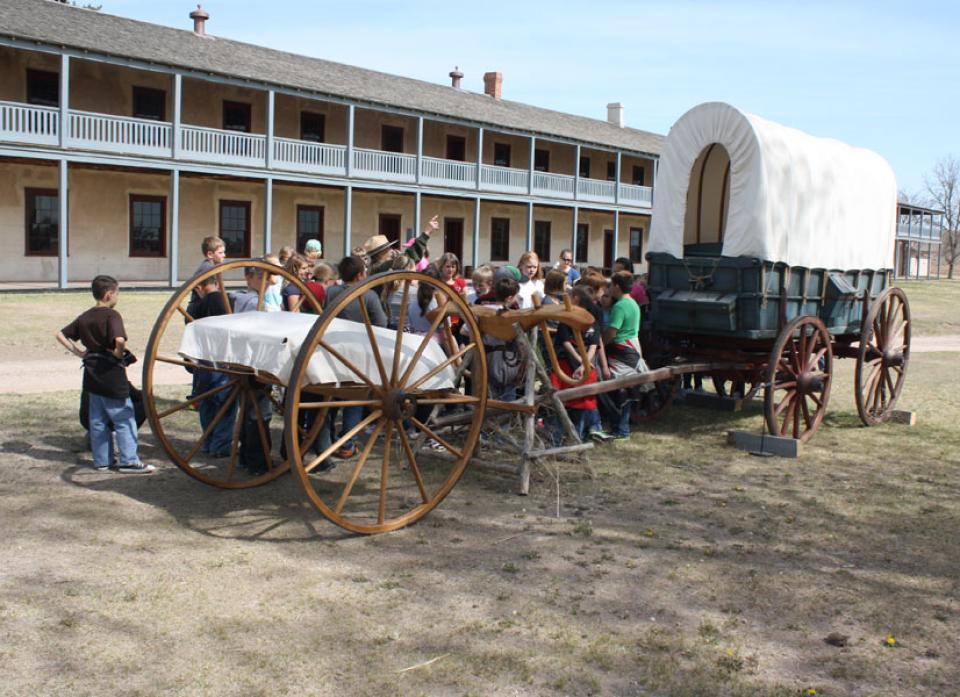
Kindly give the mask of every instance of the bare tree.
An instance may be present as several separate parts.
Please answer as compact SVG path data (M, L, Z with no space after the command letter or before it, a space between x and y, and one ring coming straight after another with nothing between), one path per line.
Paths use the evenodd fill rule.
M924 177L924 186L929 197L931 206L943 211L944 219L944 228L941 243L941 258L948 268L948 278L953 279L955 267L960 263L960 160L952 156L947 156L937 161L932 171Z

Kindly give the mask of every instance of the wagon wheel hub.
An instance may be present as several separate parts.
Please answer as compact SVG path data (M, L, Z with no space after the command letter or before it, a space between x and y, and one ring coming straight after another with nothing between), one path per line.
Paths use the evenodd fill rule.
M805 395L808 394L822 392L824 387L824 377L822 373L813 373L809 371L804 371L799 377L797 381L798 392Z
M903 351L898 348L894 349L892 348L883 352L882 358L884 367L901 367L904 363Z
M414 416L417 408L417 400L415 396L406 392L401 389L389 390L384 396L383 401L383 412L387 419L397 421Z

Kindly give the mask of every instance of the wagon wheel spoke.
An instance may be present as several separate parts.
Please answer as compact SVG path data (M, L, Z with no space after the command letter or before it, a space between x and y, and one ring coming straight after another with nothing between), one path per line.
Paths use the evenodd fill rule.
M242 392L242 388L237 387L224 402L211 421L207 426L198 440L184 458L188 464L200 449L205 441L216 426L223 418L233 403L237 398L238 392Z
M391 386L396 385L399 376L399 372L403 343L404 327L406 320L411 282L408 278L403 284L403 290L394 346L394 351L390 381Z
M232 314L233 310L230 303L228 294L226 290L223 275L222 273L218 273L216 276L223 304L226 314Z
M342 435L320 454L308 463L303 464L305 471L309 473L311 471L352 438L369 424L378 419L383 415L382 411L376 410L363 419L354 427Z
M177 305L176 308L179 313L189 322L193 322L194 318L185 310L179 305Z
M797 386L797 382L794 378L794 380L776 383L772 386L774 390L795 390Z
M428 502L429 498L425 488L421 472L418 465L407 435L404 429L401 426L397 431L399 437L408 463L417 485L421 498L424 503Z
M369 407L381 404L381 400L372 399L367 400L351 400L311 402L304 402L299 405L299 408L308 410L317 409L324 409L350 407Z
M364 298L362 296L358 301L363 319L363 321L380 377L380 385L385 386L389 384L389 382L380 351L378 343Z
M234 379L226 383L179 403L160 412L157 415L159 419L165 418L188 407L193 404L198 403L237 384L238 380Z
M415 418L411 418L410 421L416 428L424 433L430 438L436 441L457 458L461 458L463 455L462 451L452 446L435 432L424 424Z
M433 397L422 399L418 399L416 403L423 405L437 405L460 404L476 404L481 400L477 397L468 395L455 395L447 397Z
M449 297L445 297L443 303L439 305L436 311L436 315L428 331L424 336L417 349L397 384L401 388L405 386L419 360L429 344L440 323L444 318L446 308L450 301Z
M477 347L476 343L472 342L446 359L419 378L412 384L406 387L406 391L411 391L417 388L431 379L457 360L469 351Z
M231 448L229 458L227 476L227 481L232 481L235 474L242 426L246 417L247 409L247 403L245 397L240 399L237 419L232 430L231 443Z
M253 390L248 391L248 398L253 407L256 421L259 438L262 450L268 470L273 470L273 463L271 453L271 445L265 427L265 423L258 399Z
M786 415L781 426L779 435L785 436L790 425L794 418L794 415L796 411L796 394L794 394L794 398L791 399L786 411Z
M797 393L795 391L791 391L785 395L783 399L777 405L774 410L775 417L779 417L783 410L789 406L796 397Z
M792 407L793 419L793 437L798 439L800 432L800 423L801 411L800 406L805 405L805 400L802 394L798 394L796 399L795 399Z
M394 426L393 422L387 422L383 448L384 448L381 467L381 476L377 520L378 524L383 525L386 513L386 501L389 471L389 465L391 453L391 445Z
M385 421L381 420L377 425L367 441L336 504L333 511L338 515L340 515L365 464L384 425Z
M347 368L378 394L381 394L381 389L372 382L368 376L324 340L320 340L318 345L343 364Z

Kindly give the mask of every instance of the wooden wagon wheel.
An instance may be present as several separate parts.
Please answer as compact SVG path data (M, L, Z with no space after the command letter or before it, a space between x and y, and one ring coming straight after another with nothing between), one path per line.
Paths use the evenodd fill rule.
M909 305L904 290L894 287L885 290L874 300L862 321L859 351L855 371L855 395L858 414L864 425L871 426L879 424L889 419L902 390L909 360L911 337L911 318Z
M652 383L653 389L640 393L637 400L633 402L631 413L631 423L636 424L651 422L659 419L672 405L681 388L682 379L679 375Z
M754 371L741 371L734 374L725 374L710 376L716 394L721 397L742 399L748 401L754 397L762 385L762 376Z
M794 438L804 442L809 440L822 422L828 402L833 372L833 358L831 337L822 321L814 316L800 316L791 321L781 332L771 353L766 375L764 408L767 427L771 434Z
M235 260L215 267L188 280L174 294L166 304L153 327L143 363L143 389L145 408L153 433L170 459L187 474L207 484L223 488L243 488L257 486L271 481L288 470L289 465L273 453L270 429L262 420L273 410L271 388L277 381L242 366L211 365L185 358L177 354L183 326L195 320L187 309L195 290L211 277L218 277L218 292L227 311L232 312L226 285L232 276L242 278L243 269L250 267L265 270L258 291L258 308L262 309L270 275L279 276L300 288L302 301L318 314L321 308L313 295L300 280L275 265L257 260ZM196 395L183 393L193 391L189 385L164 386L157 379L159 370L167 370L172 366L191 370L208 387ZM250 420L251 447L262 453L265 472L248 471L238 465L245 418ZM300 436L311 440L320 428L315 426ZM224 440L229 441L217 443L220 452L208 452L216 440ZM205 410L206 428L201 426L200 410ZM238 289L244 283L237 280ZM224 422L232 425L224 429Z
M292 465L312 503L331 521L350 531L367 534L391 531L415 522L439 504L460 478L477 444L487 399L487 368L479 326L464 300L444 282L414 272L400 271L373 276L340 295L311 330L300 350L287 388L285 441ZM349 406L364 409L354 428L337 430L330 446L318 454L304 453L293 428L304 411L315 411L318 423ZM362 297L372 290L378 296L384 284L396 282L401 295L399 320L395 329L375 328ZM410 302L416 302L417 284L433 286L439 308L426 335L403 332ZM448 356L435 337L449 305L459 314L469 331L469 342ZM335 383L313 381L309 368L312 360L332 364L352 379ZM366 334L362 353L348 354L345 331L358 328ZM330 458L355 439L357 454L328 471ZM455 387L457 380L447 381L449 375L470 368L469 389ZM342 320L359 314L363 321L347 324Z

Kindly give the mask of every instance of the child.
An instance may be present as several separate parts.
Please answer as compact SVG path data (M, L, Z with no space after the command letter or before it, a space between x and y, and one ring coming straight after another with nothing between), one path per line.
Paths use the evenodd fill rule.
M264 299L264 310L269 312L282 311L282 298L281 294L283 283L283 278L278 275L272 277L272 281L268 286L265 292ZM279 256L275 254L268 254L264 256L264 261L281 267Z
M195 276L223 263L225 259L225 243L221 238L214 236L208 236L202 240L201 248L204 258L193 274Z
M472 275L472 287L467 293L467 303L474 304L486 300L493 299L486 296L491 296L493 290L494 270L490 265L485 264L476 268Z
M110 422L114 425L119 453L117 471L126 474L149 474L155 471L155 466L141 463L138 453L137 427L125 367L136 359L125 349L127 339L121 315L114 309L118 301L119 283L112 276L100 275L93 279L90 287L97 304L79 316L56 334L57 341L69 351L84 360L83 389L89 393L89 429L94 469L106 472L114 458ZM76 346L78 341L84 346L83 350Z
M238 313L242 312L255 311L258 309L259 299L259 294L262 277L265 272L261 268L249 266L245 268L245 280L247 285L245 289L234 294L232 299L234 304L234 312Z
M287 261L284 267L289 274L298 278L306 284L313 277L313 264L303 255L294 252ZM281 292L284 311L299 312L305 299L302 295L300 288L294 282L288 282Z
M524 367L522 354L517 340L504 341L489 335L482 337L487 358L490 393L493 400L514 401L517 395L517 386L521 381ZM495 281L494 292L498 309L510 309L515 305L520 288L519 282L512 275L502 275ZM469 325L463 328L463 335L469 342L470 336Z
M313 268L313 275L312 279L306 283L307 288L312 292L319 305L323 307L327 288L336 283L338 276L336 269L330 264L324 261L318 261ZM311 312L313 311L309 303L304 303L301 309L306 312Z

